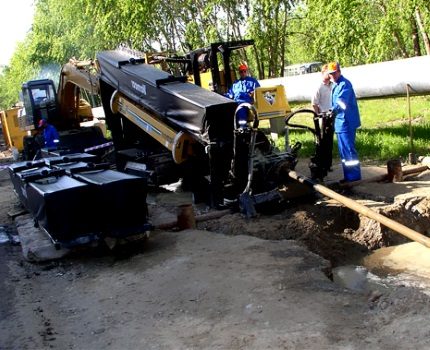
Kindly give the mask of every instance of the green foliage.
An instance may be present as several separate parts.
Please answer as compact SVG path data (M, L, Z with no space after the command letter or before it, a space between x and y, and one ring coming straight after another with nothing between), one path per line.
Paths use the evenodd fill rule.
M424 0L246 0L239 2L231 0L181 0L177 1L125 0L71 0L66 2L58 0L39 0L36 4L31 50L31 60L36 63L56 62L61 64L70 57L83 58L94 57L97 50L114 48L120 44L144 51L177 51L194 49L214 41L239 39L252 37L256 42L256 49L251 59L261 78L281 75L284 64L317 60L326 61L334 59L341 61L345 66L415 55L413 38L415 18L418 10L427 35L429 30L429 2ZM425 52L420 34L421 54Z
M280 0L260 0L252 2L253 14L248 19L248 32L250 37L254 38L257 48L258 46L257 63L259 74L259 78L282 76L284 68L285 61L287 20L291 10L291 5L295 2Z
M8 109L16 103L18 102L18 97L21 90L21 86L23 82L37 75L38 67L28 63L29 62L28 51L28 47L30 41L28 37L24 42L19 44L10 62L10 65L4 70L0 76L0 109Z
M412 96L408 104L406 97L365 100L358 100L359 104L362 126L357 132L356 146L361 160L366 161L370 160L385 161L389 159L401 157L405 160L410 152L420 155L428 155L430 151L428 140L430 131L430 96ZM299 140L303 145L300 153L300 157L310 157L315 151L314 139L310 132L299 129L290 129L290 145ZM313 123L310 116L304 115L294 119L294 123L306 125L312 127ZM336 137L332 156L338 157ZM293 110L310 106L296 105L292 104ZM283 139L277 147L283 148ZM409 103L411 108L411 115L409 118Z
M1 77L0 94L2 105L9 104L13 95L17 92L22 81L30 79L39 66L51 63L62 65L72 57L79 59L94 58L97 51L115 48L120 45L147 52L167 51L181 53L207 45L212 42L253 38L256 44L253 50L249 50L240 58L249 64L252 70L259 79L283 75L284 65L302 62L338 60L347 66L430 53L430 48L424 45L430 30L430 6L428 0L244 0L239 2L232 0L140 0L39 0L35 2L36 9L32 30L25 41L25 53L17 49L14 59Z
M430 28L428 24L429 4L424 0L376 0L372 1L362 0L307 0L305 8L300 11L304 19L295 23L295 29L303 34L299 37L304 45L307 55L307 61L319 60L324 61L337 60L348 66L414 56L421 54L430 54L424 49L423 40L423 35L428 35ZM424 32L420 32L416 17L416 11L419 11L424 22ZM417 50L416 45L420 46Z

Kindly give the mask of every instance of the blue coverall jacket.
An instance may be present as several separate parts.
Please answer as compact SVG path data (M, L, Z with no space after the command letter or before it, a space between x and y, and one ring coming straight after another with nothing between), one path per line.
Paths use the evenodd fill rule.
M336 133L346 132L357 129L361 124L358 106L354 90L350 81L345 78L341 75L336 83L333 84L332 93L332 109L336 116L335 120L334 127Z
M355 145L356 130L361 124L358 106L354 90L350 81L345 78L341 75L338 80L333 86L332 93L332 108L335 115L334 127L337 137L339 154L341 158L344 176L344 181L356 181L361 179L361 172L359 160Z
M257 79L247 76L245 78L239 79L234 82L229 90L226 94L226 96L234 100L239 103L253 103L250 93L254 91L257 87L261 87Z
M43 132L45 144L45 147L50 148L57 148L59 145L59 135L56 129L53 125L47 124L43 131Z
M243 103L254 103L253 99L250 94L258 87L260 87L258 80L252 77L246 76L246 77L236 80L225 96L233 99L240 104ZM239 108L236 112L236 122L240 128L246 125L248 117L248 110L244 108Z

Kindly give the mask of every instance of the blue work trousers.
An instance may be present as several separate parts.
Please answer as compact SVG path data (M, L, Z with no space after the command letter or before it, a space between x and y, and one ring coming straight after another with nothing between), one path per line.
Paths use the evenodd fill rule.
M360 164L357 152L355 148L356 129L346 132L336 133L338 142L338 146L339 154L341 159L344 176L344 181L356 181L361 179L361 173Z

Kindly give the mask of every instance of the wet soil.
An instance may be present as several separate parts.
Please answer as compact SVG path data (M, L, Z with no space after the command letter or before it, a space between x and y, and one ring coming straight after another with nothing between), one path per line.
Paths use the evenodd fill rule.
M368 248L364 245L357 243L351 239L351 234L359 228L360 221L358 215L347 208L316 199L312 201L309 198L308 203L296 203L288 205L286 209L276 214L261 214L256 218L244 220L240 213L228 215L216 220L200 223L198 228L230 235L247 235L269 240L295 240L302 243L311 251L330 261L334 266L350 263L358 260L360 256L367 254Z
M365 269L357 269L356 263L374 249L410 242L402 236L391 231L330 199L317 195L301 200L288 200L275 211L260 212L257 218L247 219L238 213L228 213L216 219L198 221L196 229L179 230L173 226L171 230L155 230L148 240L136 242L111 251L103 247L81 249L62 259L32 264L24 259L19 246L9 243L0 245L0 282L1 292L0 349L301 349L340 349L426 349L430 347L430 326L427 321L430 308L430 297L420 289L406 283L390 283L387 278L380 277L377 288L374 284L365 289L355 289L333 281L333 271L345 265L362 274ZM382 213L412 226L421 232L428 232L428 179L422 174L402 184L369 183L354 187L347 195ZM17 201L5 171L0 171L0 220L12 232L14 223L8 213L17 210ZM176 218L178 202L165 198L150 203L149 210L153 223L173 222ZM363 170L366 176L382 173L386 169L374 166ZM207 213L207 208L195 206L196 217ZM338 168L327 178L327 184L340 173Z

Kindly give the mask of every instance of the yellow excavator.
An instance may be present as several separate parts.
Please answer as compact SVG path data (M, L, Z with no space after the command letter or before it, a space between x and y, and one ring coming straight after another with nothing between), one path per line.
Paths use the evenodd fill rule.
M19 118L22 114L23 110L23 106L16 105L11 108L1 111L0 110L0 115L3 135L6 146L11 149L14 149L18 152L22 152L24 148L23 142L24 138L27 134L26 130L20 128L19 122Z
M31 80L22 84L22 101L21 106L6 110L1 112L3 132L7 145L15 148L22 153L25 160L33 159L37 152L43 146L39 138L38 124L41 119L45 119L57 128L60 134L61 150L65 152L80 152L84 149L105 142L104 136L106 132L103 121L103 111L100 105L98 69L94 61L79 61L72 59L63 66L60 75L58 88L56 89L53 81L49 79Z

